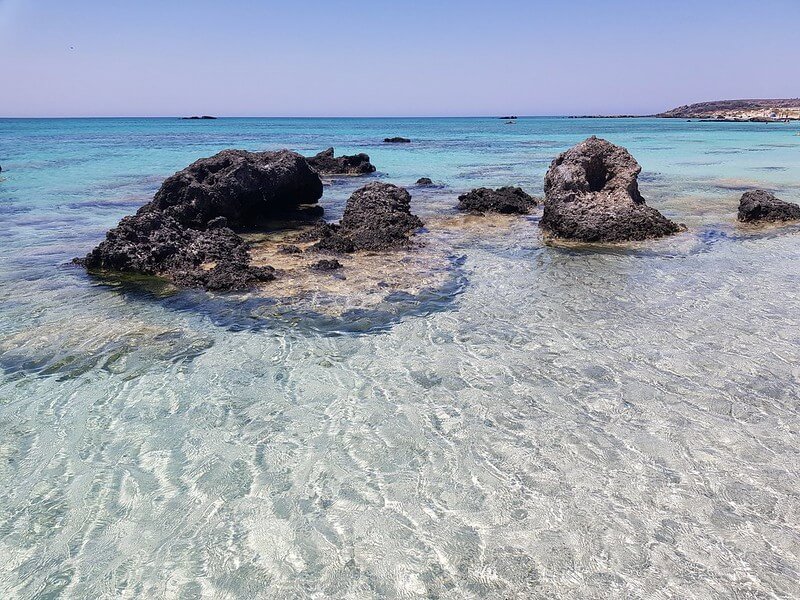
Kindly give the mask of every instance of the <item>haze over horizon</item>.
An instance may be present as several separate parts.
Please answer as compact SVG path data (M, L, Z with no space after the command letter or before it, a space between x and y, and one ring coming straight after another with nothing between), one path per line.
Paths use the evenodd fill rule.
M498 0L490 8L475 0L431 6L412 1L378 2L369 7L353 1L254 5L240 0L230 0L223 8L206 0L181 5L145 0L129 6L82 0L67 5L50 0L0 0L0 51L6 58L0 116L171 116L201 114L224 116L457 116L494 115L651 114L684 104L721 99L798 97L800 76L796 23L800 22L800 3L793 0L765 0L753 19L752 3L740 0L641 4L632 0L613 0L603 3L577 0L568 6L513 0Z

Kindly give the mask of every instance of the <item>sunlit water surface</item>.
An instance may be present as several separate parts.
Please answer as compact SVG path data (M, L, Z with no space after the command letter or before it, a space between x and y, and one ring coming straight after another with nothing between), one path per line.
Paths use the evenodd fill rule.
M224 119L215 121L113 120L0 120L0 523L0 596L7 598L797 598L800 594L800 266L800 226L749 230L734 222L738 196L749 187L767 187L788 200L800 201L800 139L797 125L687 123L682 121L522 119L514 126L497 119L341 120ZM288 303L259 295L213 296L143 282L94 280L68 262L97 244L108 227L146 201L170 172L226 147L261 149L288 147L310 154L331 145L341 152L367 151L383 180L407 186L427 175L446 187L425 191L411 187L414 208L429 224L418 236L436 264L412 291L345 295L308 295ZM640 188L651 204L689 227L688 233L657 242L596 250L543 244L536 215L515 219L463 219L453 209L458 193L479 185L518 185L540 195L544 172L554 155L593 133L628 147L644 167ZM322 200L332 220L361 180L333 181ZM381 145L390 134L411 137L411 145Z

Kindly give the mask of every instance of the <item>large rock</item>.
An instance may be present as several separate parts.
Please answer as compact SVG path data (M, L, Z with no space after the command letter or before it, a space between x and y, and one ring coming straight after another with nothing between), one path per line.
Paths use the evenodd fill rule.
M232 227L252 226L267 219L290 215L302 205L315 204L322 195L322 181L301 155L287 150L272 152L250 152L242 150L225 150L211 157L201 159L166 179L152 201L138 212L159 212L170 216L185 226L203 228L208 221L219 216L226 217Z
M317 173L325 175L362 175L372 173L376 171L376 167L371 164L369 156L364 153L334 157L334 148L331 147L319 153L312 157L307 158L308 163Z
M773 194L764 190L747 191L742 195L738 210L738 220L742 222L780 222L800 219L800 205L780 200Z
M185 227L172 217L159 212L146 212L122 218L118 226L107 232L106 239L83 259L78 261L91 271L105 270L118 272L143 274L164 277L181 286L214 289L244 289L260 281L267 281L274 278L272 268L251 267L247 243L232 230L225 225L224 218L213 220L208 229L202 230Z
M358 250L386 250L406 246L413 231L422 226L422 221L409 210L411 197L407 190L391 184L375 182L356 190L347 201L343 216L338 226L323 227L320 231L322 238L315 247L336 252L350 252Z
M218 290L243 289L274 278L272 268L251 266L247 243L228 226L245 227L254 226L267 219L294 216L301 205L316 203L322 192L321 180L301 155L288 151L254 153L238 150L226 150L212 157L199 160L166 180L153 199L134 215L123 218L118 226L108 232L104 241L83 259L76 261L93 271L108 270L166 277L178 285Z
M469 192L458 197L459 202L458 206L459 210L477 213L493 212L505 214L527 214L538 204L537 200L518 187L507 187L495 189L485 188L485 187L474 189Z
M540 224L545 232L555 237L586 242L607 242L648 239L673 234L683 229L653 208L648 206L639 191L637 178L642 168L628 151L605 140L592 136L559 156L553 161L545 177L545 191L544 212Z

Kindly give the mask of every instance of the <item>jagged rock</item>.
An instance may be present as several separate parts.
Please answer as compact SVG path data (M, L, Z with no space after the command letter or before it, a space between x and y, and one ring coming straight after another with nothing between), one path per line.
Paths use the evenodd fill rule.
M90 270L108 270L166 277L178 285L211 289L241 289L257 282L274 278L270 269L249 266L250 259L246 242L232 230L217 223L213 228L202 230L185 227L170 216L153 211L122 218L118 226L109 231L104 241L83 259L75 260Z
M360 153L355 155L345 155L334 158L334 148L331 147L311 157L306 158L308 163L317 173L327 175L362 175L372 173L376 171L376 167L370 163L370 159L368 155L364 153Z
M226 150L212 157L199 160L166 180L153 199L134 215L123 218L117 226L108 232L104 241L83 259L75 259L88 269L138 273L166 277L178 285L218 290L243 289L275 277L272 267L251 267L247 243L230 228L229 223L245 228L272 217L284 217L294 214L302 204L314 203L322 194L322 184L318 176L300 155L287 151L254 153L237 150Z
M432 186L433 182L431 178L425 177L421 177L416 181L416 185L419 186Z
M290 216L304 205L315 204L322 195L322 181L301 155L287 150L272 152L250 152L242 150L225 150L211 157L201 159L166 179L152 201L141 208L139 212L161 212L172 217L185 226L203 228L212 219L223 215L234 228L252 226L269 218Z
M336 226L329 226L318 230L322 237L316 245L317 248L334 252L352 252L356 250L383 250L397 248L407 245L412 232L422 226L422 221L410 212L410 194L404 189L391 184L375 182L356 190L348 200L340 223Z
M587 242L604 242L647 239L673 234L683 229L653 208L648 206L639 191L637 178L642 169L627 150L602 139L593 136L558 156L552 163L545 177L544 213L540 223L543 230L554 237Z
M764 190L752 190L744 193L741 198L738 210L738 220L742 222L778 222L796 220L800 219L800 205L778 199L774 194Z
M387 143L410 143L411 141L410 139L402 137L397 136L395 137L390 137L384 138L384 142Z
M494 212L505 214L527 214L538 204L537 200L518 187L504 187L493 189L481 187L459 196L458 209L475 213Z
M312 270L323 271L328 271L341 269L342 267L341 263L335 259L322 259L312 264L310 267Z

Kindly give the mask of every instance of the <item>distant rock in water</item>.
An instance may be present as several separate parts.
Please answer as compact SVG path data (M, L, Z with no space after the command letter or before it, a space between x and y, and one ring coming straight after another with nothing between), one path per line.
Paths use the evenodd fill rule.
M425 177L421 177L416 181L416 185L419 186L432 186L433 182L431 178Z
M316 245L317 249L339 252L352 252L358 250L386 250L398 248L408 245L410 235L423 225L422 221L409 210L411 197L407 190L391 184L375 182L356 190L348 200L340 223L335 226L328 226L320 231L321 239Z
M201 116L200 116L181 117L182 120L213 120L217 119L217 117L208 115L203 115Z
M544 213L540 223L543 230L554 237L585 242L608 242L649 239L669 235L681 231L682 227L666 218L654 208L647 206L638 189L638 178L641 168L627 150L602 139L592 136L559 156L553 161L545 177Z
M474 189L467 193L459 196L458 210L476 213L492 212L506 214L527 214L538 204L537 200L518 187L504 187L493 189L483 187Z
M294 216L302 204L315 204L322 193L322 184L317 174L311 170L303 157L290 151L252 153L238 150L227 150L200 160L165 180L152 201L144 206L134 215L123 218L117 226L108 232L104 241L83 259L75 259L88 269L136 273L166 277L178 285L216 290L244 289L274 278L274 269L251 266L248 245L228 224L241 227L253 226L267 219Z
M292 215L304 205L315 204L322 195L322 183L317 173L310 168L304 157L288 150L273 152L250 152L242 150L225 150L211 157L201 159L166 179L152 201L138 211L157 211L173 217L183 225L202 228L209 220L223 215L233 227L249 227L267 219Z
M774 194L764 190L747 191L742 195L738 210L738 220L742 222L780 222L796 220L800 220L800 205L778 199Z
M499 117L499 119L504 120L510 120L517 119L518 117L514 115L510 115L512 116L505 116Z
M388 138L384 138L384 142L387 143L411 143L411 140L407 138L401 137L386 137Z
M364 153L334 157L334 148L331 147L319 153L312 157L307 158L308 163L317 173L325 175L362 175L372 173L376 171L376 167L371 164L369 156Z

